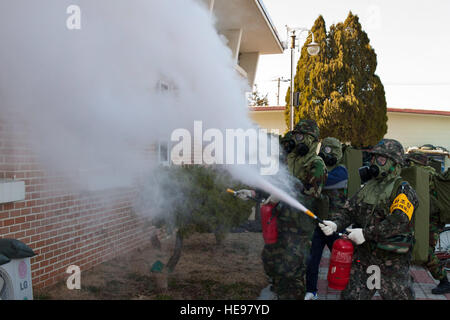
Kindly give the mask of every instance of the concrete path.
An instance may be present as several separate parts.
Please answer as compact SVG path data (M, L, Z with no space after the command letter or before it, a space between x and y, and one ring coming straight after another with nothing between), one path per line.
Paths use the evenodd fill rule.
M416 266L412 266L410 271L414 279L414 283L413 285L417 300L450 300L450 294L440 295L435 295L430 292L439 282L434 280L429 272L422 267ZM318 290L319 300L339 300L340 295L340 291L338 291L328 288L327 276L329 263L330 252L327 247L325 247L320 265L319 273ZM373 299L377 300L382 299L377 292Z

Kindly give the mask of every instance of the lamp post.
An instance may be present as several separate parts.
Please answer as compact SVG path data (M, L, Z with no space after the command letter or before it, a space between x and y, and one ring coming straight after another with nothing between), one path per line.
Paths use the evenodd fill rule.
M296 37L297 37L296 33L298 30L299 34L298 35L305 31L311 33L312 37L312 42L307 45L307 51L310 56L314 56L318 54L320 50L320 45L314 41L314 36L310 29L304 28L292 28L286 25L288 37L290 32L291 43L290 41L291 57L291 69L290 102L290 131L294 130L294 108L293 104L294 90L294 75L295 59Z

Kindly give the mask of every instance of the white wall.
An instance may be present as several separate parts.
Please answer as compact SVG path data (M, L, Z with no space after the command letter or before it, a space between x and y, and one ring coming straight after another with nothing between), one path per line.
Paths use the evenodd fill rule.
M250 111L249 113L250 117L255 123L259 125L260 128L269 130L267 132L271 132L274 130L278 130L279 134L283 135L287 131L287 127L285 121L284 110L276 110L272 111Z
M450 150L450 116L429 115L392 112L388 112L388 130L384 138L390 138L398 140L406 148L414 146L420 146L424 144L430 144L444 147Z

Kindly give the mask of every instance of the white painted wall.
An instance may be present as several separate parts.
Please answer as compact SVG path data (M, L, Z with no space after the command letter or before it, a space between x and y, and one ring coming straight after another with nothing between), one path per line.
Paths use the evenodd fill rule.
M255 77L259 59L260 53L258 52L253 52L251 53L241 53L240 55L239 64L247 73L247 77L249 84L249 88L253 88Z
M259 128L266 129L270 132L275 131L273 130L278 130L279 134L283 135L287 131L287 127L285 121L284 110L274 110L272 111L249 111L249 115L253 122L259 125Z
M388 112L388 130L384 138L390 138L398 140L406 148L414 146L420 146L424 144L431 144L437 146L442 146L450 150L450 116L416 114L393 112Z

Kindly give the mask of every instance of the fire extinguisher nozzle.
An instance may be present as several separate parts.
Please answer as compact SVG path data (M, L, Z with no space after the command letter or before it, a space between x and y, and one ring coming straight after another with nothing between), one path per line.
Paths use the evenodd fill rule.
M313 214L310 210L306 210L305 213L311 217L315 219L317 219L316 215Z

